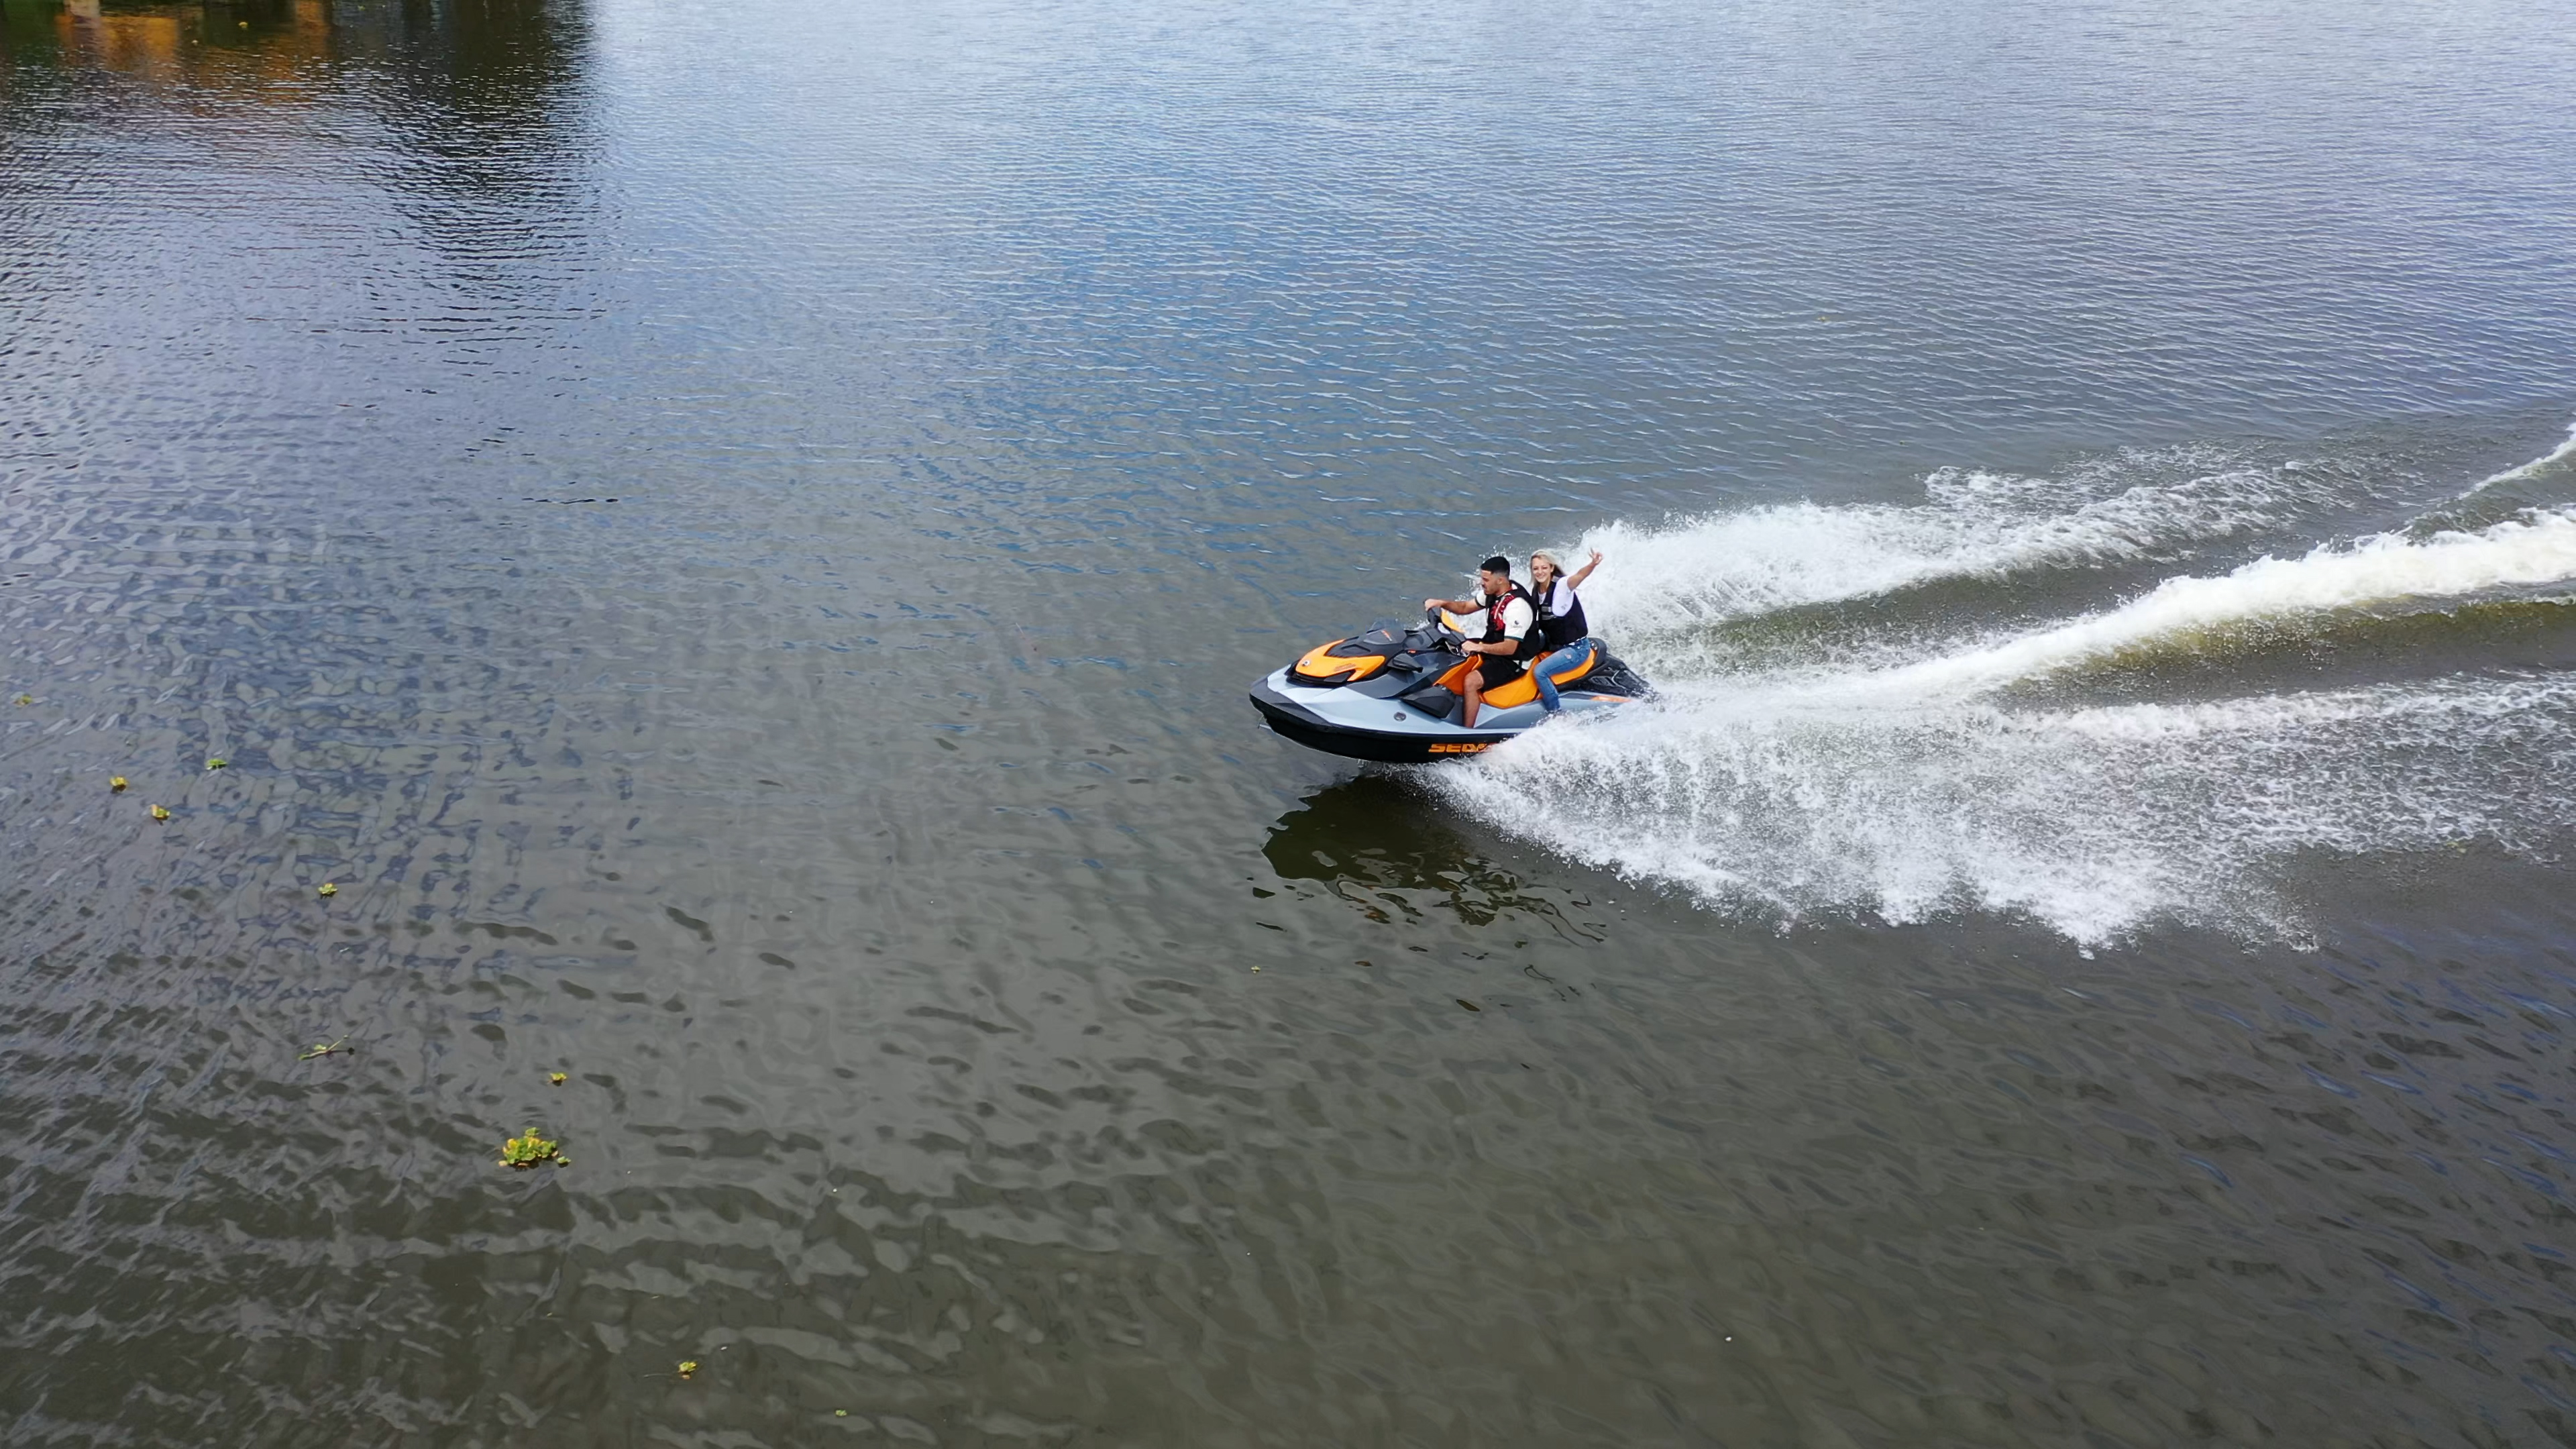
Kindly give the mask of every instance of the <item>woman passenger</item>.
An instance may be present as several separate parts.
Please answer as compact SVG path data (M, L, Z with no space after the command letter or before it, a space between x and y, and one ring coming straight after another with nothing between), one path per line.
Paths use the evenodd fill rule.
M1531 595L1537 607L1543 649L1550 651L1530 669L1544 710L1551 715L1562 708L1556 680L1575 671L1600 651L1599 641L1588 636L1588 624L1576 590L1602 562L1602 554L1594 549L1587 563L1568 578L1552 552L1536 551L1530 556Z

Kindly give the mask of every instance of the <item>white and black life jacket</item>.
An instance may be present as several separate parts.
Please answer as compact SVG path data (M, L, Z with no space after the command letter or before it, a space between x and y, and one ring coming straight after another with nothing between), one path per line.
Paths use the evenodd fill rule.
M1563 649L1588 635L1588 623L1577 591L1560 576L1552 580L1545 592L1531 594L1537 618L1537 630L1547 650ZM1561 598L1568 607L1560 611L1550 606Z

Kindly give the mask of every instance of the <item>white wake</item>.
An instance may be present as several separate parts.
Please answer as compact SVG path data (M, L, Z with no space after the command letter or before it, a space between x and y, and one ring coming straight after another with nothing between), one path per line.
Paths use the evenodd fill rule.
M2562 785L2576 756L2576 680L2490 678L2206 703L2015 713L1969 704L1855 710L1796 698L1699 699L1588 729L1542 731L1463 770L1438 774L1438 789L1497 824L1543 823L1543 837L1584 862L1688 888L1711 904L1793 919L1812 912L1866 912L1899 924L1963 909L2026 913L2082 943L2101 942L2163 917L2270 930L2295 927L2295 915L2269 892L2266 873L2299 851L2382 852L2482 841L2528 850L2576 825L2576 800Z
M1943 468L1925 479L1925 501L1910 505L1770 505L1649 527L1617 522L1594 530L1559 553L1572 568L1597 547L1613 560L1585 590L1587 611L1595 620L1684 649L1705 624L1800 605L1867 597L1946 578L1993 577L2036 568L2061 568L2172 556L2193 544L2278 526L2358 488L2349 474L2309 464L2259 465L2211 448L2120 452L2045 478Z
M1429 772L1435 789L1500 827L1528 832L1589 863L1687 888L1714 905L1790 920L1815 912L1864 913L1901 923L1966 909L2026 914L2084 943L2114 938L2161 918L2280 928L2294 915L2269 893L2278 868L2303 852L2401 852L2478 841L2534 852L2576 829L2576 676L2499 674L2199 703L2032 710L1995 703L2000 686L2066 675L2137 651L2185 653L2239 626L2423 601L2432 609L2576 580L2576 512L2534 510L2482 529L2376 536L2206 576L2182 576L2093 616L1870 671L1813 667L1692 680L1688 648L1612 636L1664 689L1660 698L1602 721L1548 727L1463 767ZM1703 533L1749 547L1788 513L1771 509L1747 531Z
M2405 599L2453 599L2511 587L2550 584L2576 576L2576 514L2554 511L2524 515L2476 532L2441 532L2419 541L2402 534L2379 535L2350 545L2327 545L2295 559L2263 558L2223 576L2174 578L2126 606L2056 628L1897 670L1874 682L1907 693L1967 693L2151 646L2167 647L2237 625L2294 619Z
M2568 439L2548 453L2529 461L2491 475L2471 487L2462 497L2472 497L2498 485L2534 478L2547 474L2576 459L2576 428L2571 428Z

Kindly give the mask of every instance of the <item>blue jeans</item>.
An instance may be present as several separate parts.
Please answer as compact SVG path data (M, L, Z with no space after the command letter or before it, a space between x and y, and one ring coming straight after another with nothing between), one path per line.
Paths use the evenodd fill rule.
M1557 712L1562 706L1556 683L1556 677L1572 671L1594 655L1600 647L1597 640L1587 637L1556 651L1532 667L1532 675L1538 691L1543 710L1549 713Z

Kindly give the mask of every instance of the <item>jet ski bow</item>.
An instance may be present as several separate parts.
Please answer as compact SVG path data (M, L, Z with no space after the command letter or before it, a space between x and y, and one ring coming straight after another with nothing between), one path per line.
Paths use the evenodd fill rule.
M1526 732L1545 718L1530 671L1484 694L1477 725L1471 730L1458 723L1464 712L1462 681L1473 660L1461 647L1466 640L1453 618L1434 609L1414 625L1382 624L1361 635L1325 643L1253 685L1249 696L1275 734L1310 748L1359 760L1414 764L1475 754ZM1588 663L1556 682L1564 712L1569 717L1620 707L1652 692L1646 681L1595 643Z

